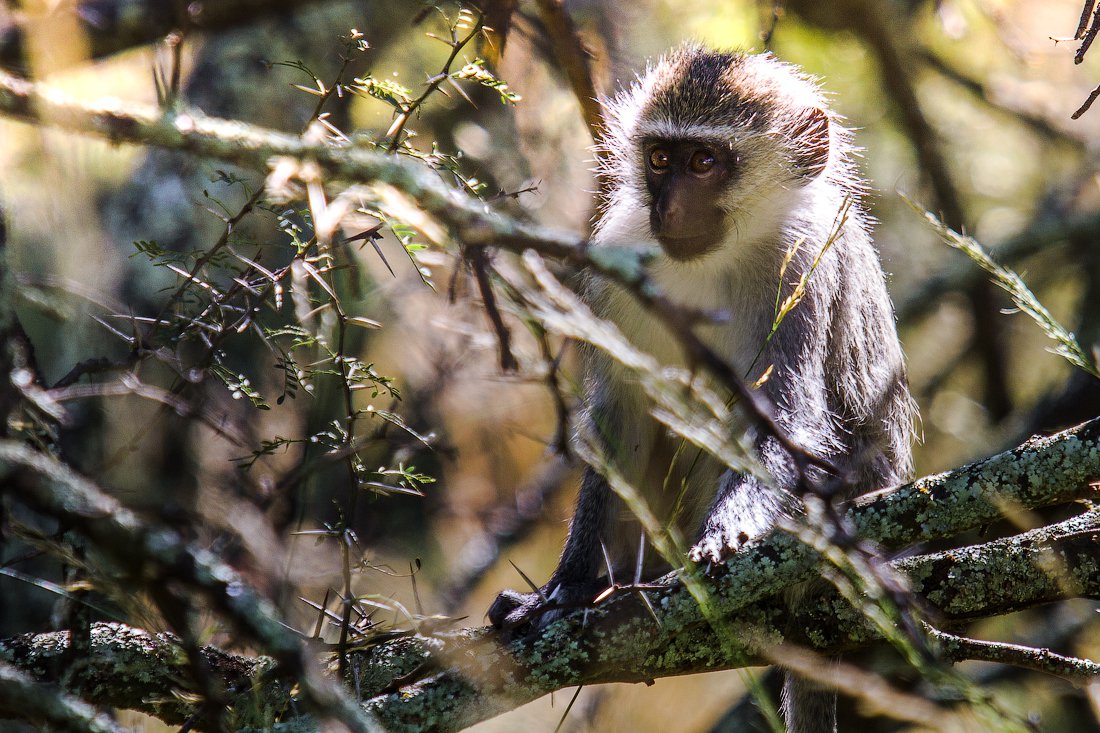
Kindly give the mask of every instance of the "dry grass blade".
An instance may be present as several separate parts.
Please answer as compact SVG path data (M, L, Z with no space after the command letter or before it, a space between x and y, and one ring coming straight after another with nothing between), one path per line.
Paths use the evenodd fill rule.
M1035 321L1043 331L1056 345L1050 350L1092 375L1100 377L1095 359L1084 350L1073 333L1060 324L1031 291L1016 272L995 262L986 250L973 238L956 232L946 225L937 217L903 195L903 200L924 217L941 236L948 245L961 251L984 270L992 276L993 282L1007 292L1016 306Z

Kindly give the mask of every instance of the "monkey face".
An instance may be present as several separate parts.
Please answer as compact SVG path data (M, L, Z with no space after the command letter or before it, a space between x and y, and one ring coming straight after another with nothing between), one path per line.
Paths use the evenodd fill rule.
M670 257L679 261L691 260L707 254L717 248L726 235L725 214L719 201L736 173L737 157L732 148L698 140L678 140L648 139L641 146L646 185L650 196L650 225L653 234Z
M608 125L598 147L604 154L599 170L608 184L608 196L597 230L602 241L633 242L650 237L657 239L671 263L716 263L721 249L725 265L748 265L760 256L772 257L784 222L822 187L815 182L845 183L853 178L844 156L852 148L848 131L833 122L835 118L814 82L772 56L714 52L688 45L662 58L636 83L606 103Z

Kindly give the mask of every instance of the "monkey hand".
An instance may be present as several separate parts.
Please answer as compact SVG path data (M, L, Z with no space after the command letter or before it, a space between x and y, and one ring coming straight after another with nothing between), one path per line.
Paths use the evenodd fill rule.
M487 615L491 625L500 630L509 638L518 635L533 618L536 611L542 602L538 592L522 593L508 588L499 594L487 611Z
M511 589L500 592L486 613L492 626L500 630L506 641L535 633L561 617L569 610L589 604L602 588L600 583L587 583L575 584L550 582L538 592L522 593Z
M715 532L703 536L698 543L691 548L689 555L692 562L699 564L715 565L722 562L731 553L739 549L750 538L742 532L739 536L730 536L722 532Z
M718 496L705 523L701 537L690 551L689 556L692 561L698 563L719 564L754 538L762 536L773 528L778 518L793 515L796 511L797 500L787 492L767 487L759 483L755 478L728 471L723 475Z

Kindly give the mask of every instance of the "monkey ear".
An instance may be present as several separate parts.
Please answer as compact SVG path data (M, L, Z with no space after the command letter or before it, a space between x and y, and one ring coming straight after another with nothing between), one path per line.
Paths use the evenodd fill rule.
M804 111L792 127L791 134L794 147L794 165L797 172L807 179L815 178L824 171L828 163L830 148L830 125L828 115L818 107L811 107Z

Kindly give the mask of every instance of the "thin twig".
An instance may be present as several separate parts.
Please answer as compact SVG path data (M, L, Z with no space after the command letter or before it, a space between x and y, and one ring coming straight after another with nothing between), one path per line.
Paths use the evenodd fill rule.
M229 244L231 235L235 232L236 228L252 211L262 198L264 191L263 187L259 187L240 208L235 214L225 221L225 225L217 241L205 252L198 259L172 295L167 299L154 320L151 331L142 339L147 342L153 342L157 331L168 313L179 301L196 280L198 275L214 258L223 249Z
M930 638L939 643L943 656L953 662L972 660L1000 663L1045 673L1062 678L1079 687L1096 680L1100 675L1100 663L1087 659L1062 655L1045 648L1038 648L1015 644L978 640L942 631L928 626L926 631Z
M133 366L133 359L115 360L105 357L93 357L80 361L75 365L54 384L53 390L69 387L74 384L84 375L116 370L126 370Z
M1100 6L1098 6L1092 16L1091 24L1082 37L1081 35L1082 43L1075 54L1074 61L1075 64L1081 64L1085 55L1100 32ZM1085 0L1086 4L1090 4L1092 0Z
M1083 114L1089 110L1097 98L1100 97L1100 86L1097 86L1088 96L1084 102L1076 111L1071 114L1071 119L1079 119Z
M548 336L545 329L536 324L536 338L539 344L540 352L547 369L546 382L554 404L556 423L554 438L550 447L555 453L569 459L570 410L564 395L560 377L560 367L567 343L563 344L556 357L552 352Z
M402 140L402 133L409 119L439 87L443 82L450 78L451 68L463 48L482 32L484 21L484 16L480 11L476 11L477 18L469 34L460 39L457 35L455 25L450 29L451 37L450 45L452 50L443 65L440 72L430 78L422 94L403 108L397 119L395 120L388 133L391 137L389 149L390 153L396 153L400 147Z
M1073 38L1078 41L1083 37L1089 24L1089 20L1093 10L1096 0L1084 0L1083 7L1078 26Z
M499 361L501 369L506 372L512 372L518 369L518 362L511 349L511 333L504 321L497 303L489 273L488 258L484 247L475 247L470 250L469 257L482 300L487 314L497 337L499 348Z

